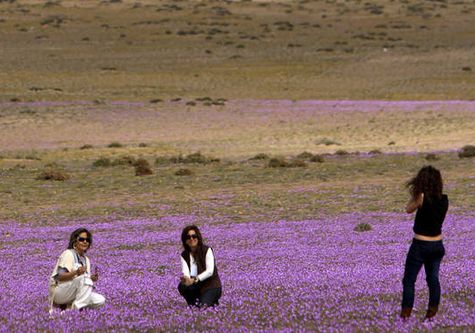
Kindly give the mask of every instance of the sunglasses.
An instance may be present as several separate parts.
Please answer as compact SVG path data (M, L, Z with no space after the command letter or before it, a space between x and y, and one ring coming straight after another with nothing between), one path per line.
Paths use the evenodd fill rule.
M91 242L90 238L78 237L77 240L79 242L86 242L86 240L89 244Z
M191 234L193 235L187 235L186 238L187 240L194 239L198 239L198 236L195 234Z

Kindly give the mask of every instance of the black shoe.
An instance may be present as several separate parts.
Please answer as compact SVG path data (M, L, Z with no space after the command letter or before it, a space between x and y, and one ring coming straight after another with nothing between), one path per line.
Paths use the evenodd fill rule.
M400 317L405 320L407 319L411 316L412 308L402 308L401 310Z
M426 320L430 320L436 315L438 311L438 307L436 306L429 306L424 319Z

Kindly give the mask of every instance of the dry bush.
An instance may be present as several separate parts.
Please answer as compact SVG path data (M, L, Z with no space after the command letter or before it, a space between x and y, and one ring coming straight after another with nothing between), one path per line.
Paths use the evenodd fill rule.
M161 165L168 164L171 160L172 159L162 156L160 156L155 159L155 165Z
M121 165L135 165L136 161L136 159L132 156L125 155L127 156L122 156L112 161L112 165L114 166Z
M467 145L463 147L462 147L458 154L459 158L466 158L475 157L475 146L471 145Z
M298 155L297 156L298 159L301 159L306 160L311 159L314 155L312 153L308 152L304 151L306 152L303 152Z
M267 154L263 153L260 153L248 159L251 160L267 160L271 157Z
M371 225L367 223L359 223L356 227L355 225L354 231L360 232L371 231L372 229Z
M343 156L350 154L345 150L338 150L334 153L336 154L334 155Z
M173 163L196 164L206 164L215 162L219 162L220 160L216 158L207 157L199 152L197 152L188 155L184 157L180 155L179 156L171 157L169 161Z
M325 138L318 140L314 143L317 145L327 145L325 146L334 145L341 145L341 144L331 139Z
M321 155L315 154L317 155L312 156L312 159L311 157L310 162L312 162L323 163L324 161L324 157Z
M118 142L113 142L111 143L106 147L111 148L119 148L124 147L124 145Z
M47 165L44 170L38 175L36 179L39 180L47 180L60 181L64 181L70 179L70 176L62 169L56 165L51 163L48 167Z
M91 149L94 148L93 145L89 144L86 144L80 147L81 150L87 149Z
M382 154L381 150L377 149L376 149L369 151L369 154L372 155L378 155Z
M185 168L182 168L178 170L175 173L175 175L180 176L188 176L193 175L193 171L189 169Z
M425 159L428 161L435 161L439 160L439 158L436 154L430 153L426 155L425 154Z
M102 157L92 163L93 167L108 167L112 165L112 163L110 159L106 157Z
M276 157L270 159L267 165L268 167L275 168L288 167L289 164L284 158L280 157Z
M148 146L148 144L142 142L141 144L140 142L138 146L141 148L149 147Z
M135 175L138 176L150 175L154 173L153 172L149 163L146 159L142 158L140 158L134 163L135 169Z

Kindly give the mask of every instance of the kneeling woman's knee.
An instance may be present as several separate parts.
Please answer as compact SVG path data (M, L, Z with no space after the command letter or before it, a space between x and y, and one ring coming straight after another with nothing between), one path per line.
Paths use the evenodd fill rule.
M97 306L101 306L105 304L106 300L104 296L99 294L95 294L94 297L94 304Z

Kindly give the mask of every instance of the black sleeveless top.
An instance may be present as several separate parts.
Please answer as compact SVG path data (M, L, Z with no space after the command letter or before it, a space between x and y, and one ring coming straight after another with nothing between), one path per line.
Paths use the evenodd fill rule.
M430 202L425 195L422 206L418 208L415 218L413 230L416 234L427 236L436 236L441 234L442 225L444 221L448 208L448 197L444 193L439 200L439 198L434 198Z

